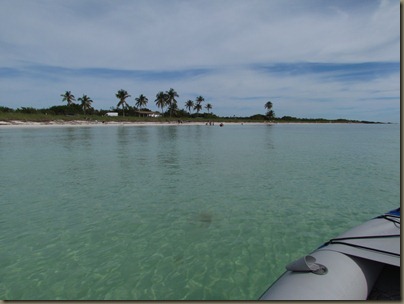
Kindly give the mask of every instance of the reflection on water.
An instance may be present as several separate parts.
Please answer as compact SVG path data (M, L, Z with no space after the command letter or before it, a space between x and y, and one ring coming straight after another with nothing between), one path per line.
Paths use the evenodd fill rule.
M180 168L179 150L178 143L177 139L179 130L177 126L169 126L169 127L156 128L157 134L157 139L159 143L159 148L157 154L157 163L162 167L160 168L165 169L168 171L164 171L167 175L167 177L174 175L178 173Z
M124 171L128 171L132 170L134 165L133 158L133 154L135 151L132 147L134 144L134 139L131 135L130 129L124 126L120 126L116 128L117 137L116 135L116 140L114 144L117 152L116 156L118 161L120 165L120 169Z
M270 124L266 125L267 128L265 133L264 131L264 137L266 144L267 149L270 150L274 149L275 147L273 139L273 131L274 125L271 125Z
M54 138L61 142L66 149L72 150L76 148L75 145L78 143L83 146L90 148L92 144L93 129L89 127L80 128L76 127L68 127L60 129L60 133Z

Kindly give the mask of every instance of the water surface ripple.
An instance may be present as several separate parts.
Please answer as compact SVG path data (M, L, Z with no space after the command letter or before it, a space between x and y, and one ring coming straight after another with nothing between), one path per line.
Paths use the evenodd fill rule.
M134 126L39 128L0 128L0 211L0 299L13 300L255 300L284 270L284 265L308 252L347 229L381 213L400 206L399 125L312 124L292 125L226 125L222 128L215 126Z

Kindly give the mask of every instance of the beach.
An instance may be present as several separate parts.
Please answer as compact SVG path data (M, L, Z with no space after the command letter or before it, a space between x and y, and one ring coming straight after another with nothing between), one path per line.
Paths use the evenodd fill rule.
M39 121L8 120L7 120L0 120L0 128L6 128L19 127L23 128L40 127L79 127L102 126L178 126L182 125L186 126L195 125L219 126L232 125L266 125L289 124L296 125L319 124L360 124L364 122L355 122L351 121L343 122L334 122L330 121L326 122L264 122L245 122L241 121L237 122L218 121L210 123L206 121L167 121L163 122L149 121L109 121L87 120L61 120Z
M145 122L137 121L139 122L119 121L91 121L77 120L67 121L63 120L45 121L43 122L29 121L11 120L9 121L0 121L0 128L19 127L61 127L69 127L104 126L162 126L185 125L209 125L209 122L195 122L183 121L179 122L175 121L159 122ZM222 125L239 125L244 124L251 125L255 125L268 124L261 122L226 122ZM219 126L222 122L216 122L210 126Z

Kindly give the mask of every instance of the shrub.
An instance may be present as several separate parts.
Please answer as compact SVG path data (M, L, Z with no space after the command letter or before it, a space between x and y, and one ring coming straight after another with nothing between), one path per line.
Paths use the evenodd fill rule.
M33 114L38 112L37 109L30 107L20 107L22 108L18 108L16 111L16 112L29 114Z
M48 109L48 110L50 114L61 115L69 115L82 114L83 112L83 111L80 105L77 104L73 104L71 105L53 106Z
M14 112L14 109L6 107L0 106L0 112L6 113L10 113Z
M257 114L249 117L251 118L249 119L254 120L261 120L259 121L263 120L266 120L267 118L267 116L261 114Z

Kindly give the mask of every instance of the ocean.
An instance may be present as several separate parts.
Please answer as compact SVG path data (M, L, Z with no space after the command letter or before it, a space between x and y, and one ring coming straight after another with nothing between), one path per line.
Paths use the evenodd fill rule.
M7 300L255 300L283 273L286 264L312 251L326 241L361 222L400 206L400 124L225 124L225 127L198 125L159 126L120 126L0 128L0 299Z

